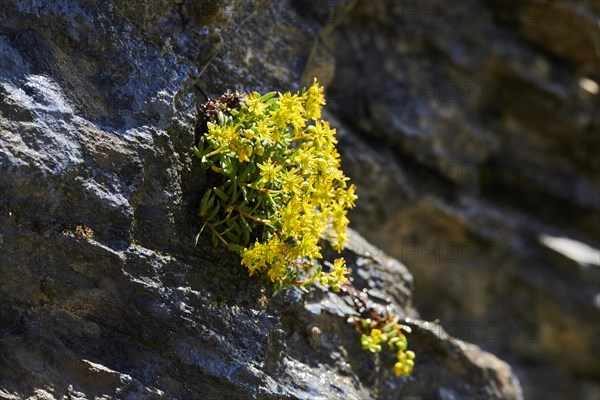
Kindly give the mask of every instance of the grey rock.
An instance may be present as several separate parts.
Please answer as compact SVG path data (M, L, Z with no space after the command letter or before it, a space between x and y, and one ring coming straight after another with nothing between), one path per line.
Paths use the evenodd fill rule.
M520 387L508 364L472 345L451 338L437 325L421 321L412 303L412 276L402 264L390 258L354 233L345 253L358 289L365 289L380 305L392 308L415 329L408 340L422 358L412 378L391 377L389 356L374 357L361 349L354 328L346 320L353 313L348 300L317 289L307 294L295 290L272 298L267 283L249 277L236 256L201 239L197 247L193 241L200 224L195 214L204 184L190 150L193 140L196 97L192 86L198 82L213 94L230 89L293 89L314 70L330 76L332 59L315 37L334 28L354 2L308 2L301 4L261 2L130 1L96 2L81 0L61 0L53 2L4 1L0 10L0 312L0 398L57 399L144 399L163 398L196 399L296 398L305 399L425 398L522 399Z
M438 318L450 333L509 360L522 381L526 398L577 398L594 399L600 397L600 343L599 310L596 302L600 280L600 195L598 154L599 144L599 16L598 1L462 1L446 2L433 1L359 2L326 38L336 63L336 74L328 89L331 118L338 118L344 169L358 186L358 207L351 216L352 226L371 242L406 264L415 278L415 306L427 320Z

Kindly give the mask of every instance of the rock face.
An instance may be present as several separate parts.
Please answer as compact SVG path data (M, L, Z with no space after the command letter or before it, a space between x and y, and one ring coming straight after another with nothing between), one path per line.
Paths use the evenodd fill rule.
M522 399L519 383L506 363L474 346L449 337L439 325L420 320L411 302L413 278L403 265L380 252L354 233L345 253L358 288L367 290L379 302L395 309L413 328L410 345L420 356L419 366L411 378L390 377L391 360L362 351L353 327L346 320L353 313L349 299L316 289L308 294L292 292L271 298L268 284L248 277L236 256L193 239L200 225L195 213L204 183L191 153L197 96L193 87L197 81L213 94L240 86L244 89L295 89L305 73L332 74L327 53L317 46L317 31L328 28L325 16L346 12L352 4L334 4L316 14L309 3L290 8L289 4L242 2L128 1L101 2L62 0L52 2L4 1L0 13L0 301L0 399L110 398L121 399L177 398L182 399L308 398L312 399L425 398Z
M439 318L449 332L465 340L473 342L511 362L523 383L526 398L598 398L600 373L600 294L600 164L597 154L600 147L600 35L598 2L552 0L528 2L468 1L449 2L433 1L359 2L324 39L335 61L336 71L329 88L330 111L341 120L344 170L359 185L359 207L351 218L354 227L370 241L407 265L415 277L415 305L426 319Z
M0 354L0 398L169 398L494 399L522 399L519 383L506 362L445 333L473 342L511 361L524 382L526 398L597 398L599 370L598 315L598 165L598 98L597 3L531 2L457 1L451 10L438 1L212 1L178 0L114 1L60 0L49 2L7 0L0 7ZM329 112L339 129L344 169L359 186L360 203L351 220L364 237L408 265L415 277L414 308L412 276L405 267L353 233L346 255L356 284L410 320L413 331L408 340L419 360L411 378L393 378L385 355L376 358L360 349L354 329L345 321L352 312L348 300L317 290L307 294L292 292L272 298L266 283L249 278L234 255L193 239L199 227L195 212L204 185L191 151L199 85L213 96L228 90L294 90L315 76L328 85Z

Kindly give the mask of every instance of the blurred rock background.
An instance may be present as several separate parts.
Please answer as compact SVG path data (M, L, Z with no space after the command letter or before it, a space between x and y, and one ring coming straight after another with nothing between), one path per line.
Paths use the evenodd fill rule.
M0 398L95 397L159 398L163 396L223 398L397 398L521 398L520 388L508 367L490 354L445 336L442 329L511 363L528 399L597 399L600 395L600 157L600 98L599 7L597 1L530 0L250 1L143 0L127 1L60 0L49 2L2 1L0 21ZM294 90L311 82L314 75L327 86L327 115L339 131L344 170L358 186L359 202L351 217L353 229L408 268L384 256L354 235L350 245L356 281L388 298L403 315L440 323L416 322L412 341L420 359L413 378L394 380L359 351L342 316L345 308L322 294L268 300L260 283L245 277L234 257L205 246L193 248L194 210L202 183L190 154L198 84L213 96L228 90Z
M478 344L512 363L529 398L600 398L598 383L600 376L600 156L600 93L600 2L554 1L422 1L359 2L323 40L335 58L335 73L329 88L330 108L348 133L343 140L346 170L359 186L360 204L352 218L353 227L375 244L406 264L415 277L415 305L426 319L439 318L443 327L458 337Z

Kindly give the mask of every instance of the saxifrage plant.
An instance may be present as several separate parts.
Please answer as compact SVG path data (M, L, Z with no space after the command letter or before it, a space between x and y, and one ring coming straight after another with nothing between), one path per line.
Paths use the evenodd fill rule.
M345 261L340 256L331 263L317 261L322 258L320 242L323 238L330 240L334 249L341 252L347 239L346 229L348 225L347 211L354 206L356 198L354 185L348 185L348 179L340 169L340 156L336 148L335 130L320 115L325 102L324 89L315 80L313 85L299 93L229 94L208 101L199 108L200 130L194 152L201 160L201 167L216 184L205 192L200 203L199 214L204 223L197 238L208 227L215 245L220 243L241 256L241 263L248 268L250 274L267 275L273 285L275 293L295 286L303 289L316 282L337 292L348 281ZM388 321L382 331L377 323L370 320L363 320L355 326L362 332L362 347L375 352L381 351L381 342L387 342L399 357L393 371L398 375L408 375L412 369L414 354L405 351L406 339L400 330L405 327L392 320Z

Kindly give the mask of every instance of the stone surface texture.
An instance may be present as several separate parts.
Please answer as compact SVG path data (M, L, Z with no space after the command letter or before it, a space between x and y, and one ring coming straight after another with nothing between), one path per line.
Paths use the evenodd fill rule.
M323 41L329 44L336 65L335 76L328 88L331 114L340 120L345 171L358 184L359 207L351 217L353 227L371 242L405 264L415 277L415 305L425 319L439 319L449 333L499 355L514 366L529 399L600 398L600 360L600 143L600 3L593 1L435 1L359 2Z
M598 31L600 8L595 1L507 1L502 8L494 0L425 1L115 0L3 0L0 9L0 398L13 399L250 399L536 399L597 398L600 393L600 297L598 148L600 119ZM359 204L350 217L354 230L345 253L356 286L403 317L413 329L408 342L419 358L412 377L392 377L389 356L363 352L348 318L354 314L350 300L316 288L310 292L291 291L272 298L268 284L247 274L236 256L195 237L200 225L196 212L205 183L191 152L199 93L196 84L213 96L229 90L294 90L311 82L314 75L328 86L328 117L338 129L344 170L358 186Z

